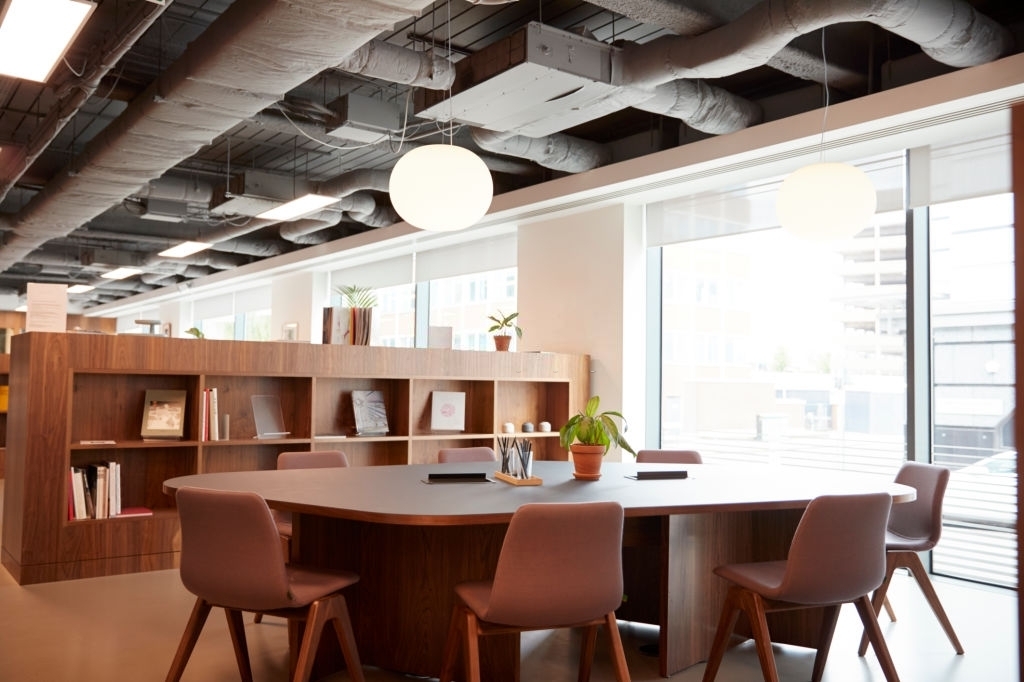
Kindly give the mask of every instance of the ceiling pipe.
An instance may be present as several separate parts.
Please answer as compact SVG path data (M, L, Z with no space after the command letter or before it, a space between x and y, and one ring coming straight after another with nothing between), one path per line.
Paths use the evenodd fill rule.
M33 135L25 147L13 149L8 162L0 173L4 179L0 185L0 202L4 198L66 125L96 91L105 75L113 68L156 21L166 9L167 4L137 3L132 15L125 21L130 28L122 32L116 33L88 59L86 69L82 76L66 83L56 93L58 101L50 106L43 122L34 130Z
M639 22L665 28L680 36L690 36L702 34L734 19L755 2L749 1L736 3L713 0L706 2L688 0L685 4L675 0L587 0L591 4L612 11ZM822 83L826 82L826 74L820 54L814 54L792 45L786 45L766 62L767 66L797 78ZM827 73L828 86L849 89L861 87L865 80L860 73L830 63Z
M555 134L540 138L497 132L480 128L471 128L471 135L476 144L488 151L532 160L547 168L573 173L586 171L609 163L611 159L610 149L605 145L562 134Z
M346 72L434 90L447 90L455 81L455 66L449 60L429 51L414 51L379 40L373 40L360 47L347 58L338 64L337 68Z
M962 0L833 0L828 3L812 3L805 0L764 0L730 23L693 37L664 36L644 44L626 47L612 59L613 82L634 87L653 86L677 79L723 77L764 65L794 38L829 25L844 22L870 22L916 43L933 59L954 67L967 67L989 62L1009 52L1013 46L1012 34Z
M655 87L653 97L632 103L634 108L679 119L695 130L711 134L726 134L747 128L762 121L763 111L759 105L701 80L680 79Z
M284 94L340 62L354 50L430 4L425 0L398 0L366 6L355 14L346 3L325 3L320 0L250 0L231 4L144 93L131 102L122 114L87 144L83 151L14 217L14 230L0 250L0 272L11 267L47 241L66 235L138 190L140 184L159 177L234 126L283 98Z

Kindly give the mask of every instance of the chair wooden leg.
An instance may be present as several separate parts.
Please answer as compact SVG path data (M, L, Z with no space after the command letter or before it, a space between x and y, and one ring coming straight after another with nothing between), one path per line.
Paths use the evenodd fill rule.
M739 614L739 609L736 592L740 589L732 585L728 590L712 645L701 682L713 682L716 677L730 638L735 627Z
M605 615L605 621L609 632L610 648L616 682L630 682L630 677L616 617L614 611Z
M481 682L479 642L480 634L479 622L474 612L470 609L466 608L463 615L463 626L465 638L463 644L465 674L467 682Z
M452 682L454 679L454 673L456 658L459 651L460 638L462 637L461 627L464 622L463 608L457 603L453 609L445 645L442 661L442 667L438 682Z
M241 678L243 682L253 682L253 676L247 648L242 611L231 609L224 609L232 642L234 652Z
M590 678L594 653L596 648L597 628L597 624L584 626L583 636L581 646L578 673L578 682L589 682Z
M931 608L944 630L950 642L958 655L964 655L964 650L943 607L918 554L909 552L903 558L902 565L910 570Z
M342 594L337 594L330 598L330 604L329 619L333 624L339 644L341 648L350 679L354 682L364 682L364 675L355 640L354 632L347 607L347 603Z
M325 600L321 599L310 604L304 631L292 678L292 682L308 682L310 677L318 644L320 640L324 626L327 622L329 609L325 605Z
M886 555L886 570L885 575L881 584L874 592L871 599L872 605L877 621L877 617L881 610L883 604L888 603L887 594L893 575L898 563L898 558L895 552L888 552ZM858 655L863 657L866 653L868 644L868 637L866 631L862 635L858 649ZM890 606L890 616L893 621L896 621L892 614Z
M883 606L886 612L888 617L892 622L896 622L897 618L892 606L887 596L883 599Z
M838 619L841 605L825 606L818 646L811 678L812 682L820 682L823 674Z
M767 625L766 614L763 598L759 594L741 588L738 595L740 607L746 614L751 625L752 633L765 682L780 682L771 646L770 636Z
M856 600L854 602L865 629L866 634L874 650L884 674L887 682L899 682L899 678L877 620L874 608L868 596L864 595Z
M188 661L212 607L209 603L199 597L195 603L194 607L166 677L166 682L179 682Z
M258 612L255 615L253 620L254 624L258 624L262 622L263 614L264 613Z

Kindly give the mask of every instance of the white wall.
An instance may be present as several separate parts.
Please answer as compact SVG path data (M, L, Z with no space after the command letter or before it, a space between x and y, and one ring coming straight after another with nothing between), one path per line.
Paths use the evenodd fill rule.
M328 277L326 272L318 272L306 271L273 278L271 286L271 338L276 340L281 338L283 324L298 323L298 331L296 340L321 342L322 336L322 308L329 304Z
M519 226L518 241L518 296L519 324L525 329L522 350L589 354L591 358L591 394L601 396L601 408L621 411L633 426L628 439L635 450L642 446L644 415L644 259L642 229L642 208L617 205ZM614 459L621 455L617 450L608 455Z

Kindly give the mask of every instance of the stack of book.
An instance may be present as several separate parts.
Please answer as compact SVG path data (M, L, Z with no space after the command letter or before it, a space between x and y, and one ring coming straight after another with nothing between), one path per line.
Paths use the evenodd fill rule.
M116 460L69 468L68 493L68 516L69 520L92 519L100 519L130 516L151 515L153 510L143 507L123 507L121 500L121 466Z

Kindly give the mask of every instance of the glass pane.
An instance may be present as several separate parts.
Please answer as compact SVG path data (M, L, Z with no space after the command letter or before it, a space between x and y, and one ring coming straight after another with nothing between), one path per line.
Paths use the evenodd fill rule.
M415 313L415 285L411 283L377 288L376 291L378 304L374 310L371 328L371 346L414 347Z
M517 269L513 267L491 271L434 280L430 281L430 304L429 325L452 327L453 348L467 350L494 350L494 343L488 330L492 323L487 316L502 314L507 315L517 311L516 295ZM511 350L515 350L518 341L513 333Z
M197 321L196 325L203 333L206 338L224 340L234 340L235 319L235 315L225 315L223 316L213 317Z
M852 239L830 244L810 243L774 227L750 231L749 226L774 225L774 182L721 193L714 202L682 199L661 206L661 233L678 240L662 247L662 377L661 447L697 450L710 462L750 462L873 472L893 476L905 457L906 387L906 306L905 219L902 209L878 213L872 226ZM865 168L887 205L902 194L903 160L890 156ZM677 241L688 233L687 223L693 226L690 241Z
M1016 587L1016 451L1013 428L1015 403L1014 322L1014 259L1012 195L1005 194L932 206L930 210L934 428L933 435L933 460L953 470L944 504L944 537L933 552L933 570L938 573Z

